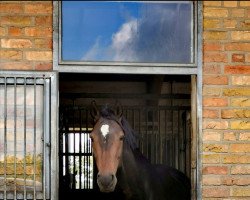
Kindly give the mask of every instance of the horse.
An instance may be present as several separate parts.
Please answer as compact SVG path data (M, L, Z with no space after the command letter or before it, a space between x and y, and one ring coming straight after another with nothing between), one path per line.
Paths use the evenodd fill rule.
M97 177L97 184L101 193L113 193L116 191L122 191L124 199L129 200L191 200L191 191L190 180L180 171L169 166L159 164L155 165L151 164L147 158L138 150L137 139L135 132L131 127L128 122L122 114L122 109L119 105L114 109L106 105L99 111L95 102L93 100L91 114L94 120L94 124L93 129L90 134L94 159L98 170Z

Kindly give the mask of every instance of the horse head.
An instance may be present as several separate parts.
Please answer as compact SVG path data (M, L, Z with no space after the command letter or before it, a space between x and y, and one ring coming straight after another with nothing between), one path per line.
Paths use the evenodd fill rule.
M100 111L98 110L95 102L93 100L92 104L93 108L91 114L94 119L94 126L90 136L92 143L93 154L94 156L98 171L97 178L97 183L99 187L101 192L110 192L114 191L117 183L117 179L116 174L117 170L121 164L123 145L125 134L122 128L121 123L122 110L120 105L114 110L107 107Z

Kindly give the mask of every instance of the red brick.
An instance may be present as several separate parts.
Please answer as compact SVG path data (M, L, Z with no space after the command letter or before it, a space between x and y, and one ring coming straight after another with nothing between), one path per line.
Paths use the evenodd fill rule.
M28 16L2 16L1 19L1 24L3 25L18 26L28 26L32 24L32 18Z
M232 62L245 62L245 55L243 54L232 54Z
M222 184L227 185L245 186L250 185L250 178L245 177L241 176L231 176L227 177L223 177L222 180Z
M241 22L240 23L240 28L242 28L246 30L249 30L250 26L250 20L245 20Z
M23 5L21 4L15 3L11 3L1 2L0 5L0 13L9 13L13 14L22 13L23 11Z
M237 1L223 1L224 7L237 7Z
M248 155L230 154L226 154L222 156L222 163L225 164L245 164L250 163L250 156Z
M226 166L207 166L203 168L203 174L209 174L220 175L224 175L228 174L228 167Z
M221 185L222 183L221 177L219 176L215 176L203 175L203 180L202 178L203 185L212 185L210 186L215 185Z
M250 66L225 66L224 68L224 72L227 74L250 74Z
M231 174L242 174L246 175L246 174L250 175L250 165L235 165L237 166L232 166L231 170Z
M25 34L26 36L37 37L52 37L52 28L50 27L45 28L35 27L29 27L25 28Z
M223 8L217 8L205 7L203 11L204 15L204 17L213 17L217 18L224 17L228 17L228 10Z
M221 113L221 117L225 119L236 118L234 119L241 118L250 118L250 110L236 109L224 109L226 110L222 110Z
M39 3L35 2L37 3L27 4L25 5L24 10L25 13L34 14L48 14L52 13L52 2L47 2Z
M35 70L42 70L47 71L48 70L52 70L52 63L40 63L35 65Z
M51 61L52 59L52 52L50 51L27 51L29 52L25 52L26 59L32 61Z
M5 70L33 70L33 68L32 63L28 62L18 62L14 61L16 62L1 62L0 65L0 69Z
M7 50L1 50L0 48L0 60L3 59L18 60L22 59L22 53L21 51Z
M220 75L214 76L210 75L208 76L204 75L206 76L203 76L203 84L210 85L227 85L228 83L228 77L226 76L220 76L222 75L218 76Z
M236 141L236 134L232 132L225 132L223 136L223 140L228 141Z
M237 24L237 20L231 19L224 19L223 21L223 25L224 27L229 29L230 27L230 29L235 28L236 28Z
M22 34L22 28L16 27L10 27L9 26L8 31L9 36L21 36Z
M210 43L206 42L205 44L204 42L203 49L204 47L204 51L219 51L223 50L223 45L219 43Z
M204 85L203 90L203 95L206 96L210 96L217 97L221 95L221 88L215 87L209 87Z
M250 153L250 144L247 144L240 143L236 144L231 144L230 147L230 152L245 153Z
M31 48L32 46L32 42L28 39L1 39L1 46L4 48Z
M232 76L232 82L231 80L232 84L233 85L246 86L250 85L250 76L245 76L242 75L238 76Z
M217 121L213 121L203 120L203 129L207 129L220 130L224 130L228 129L228 122L226 121L221 121L223 120Z
M244 17L245 13L245 9L232 9L231 16L235 18L236 16L236 18L240 17Z
M214 53L208 52L210 53L205 52L204 55L204 62L221 62L226 63L228 61L227 57L227 53Z
M4 27L0 27L0 36L5 36L6 34L6 28Z
M220 74L221 72L221 68L220 64L214 64L208 63L210 64L206 63L205 63L203 67L203 74Z
M52 26L52 16L37 16L35 19L35 25L38 26Z
M220 163L220 155L216 154L203 154L203 158L202 156L203 160L203 163L209 164L213 164Z
M215 118L219 118L219 111L217 110L208 109L204 109L203 112L203 118L211 118L211 119Z
M221 133L217 132L209 132L205 131L204 133L203 131L203 141L220 141L221 139L220 140L221 136Z
M212 187L207 188L207 187L203 189L203 193L202 191L204 197L212 197L214 198L219 197L217 198L222 197L229 197L230 195L230 189L228 188Z
M34 42L34 47L38 49L52 49L52 38L46 39L48 38L43 39L45 38L41 38L39 39L35 39Z
M224 153L228 151L228 145L224 144L226 145L222 144L204 144L203 147L203 151L206 152L222 153Z
M223 89L223 95L226 96L230 96L228 97L235 96L250 96L250 88L246 87L241 87L243 88L229 88Z
M239 140L244 141L250 141L250 132L245 132L247 133L240 133L239 138Z
M229 43L225 44L225 50L228 51L250 51L250 43L239 43L231 42L233 43Z
M208 107L224 107L228 105L228 101L227 98L203 98L203 106Z
M242 31L231 31L231 38L232 40L243 41L249 41L250 39L250 31L246 31L240 30Z
M219 41L228 39L227 38L227 32L223 31L206 31L205 33L204 31L203 38L205 41L208 40L214 40Z
M204 30L210 29L214 29L222 27L221 26L220 20L216 19L205 19L204 18L203 23Z

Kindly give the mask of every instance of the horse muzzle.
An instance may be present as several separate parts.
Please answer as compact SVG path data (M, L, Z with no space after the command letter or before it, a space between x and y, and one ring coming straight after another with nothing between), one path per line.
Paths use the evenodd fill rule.
M117 181L117 179L115 175L113 174L101 175L103 174L98 173L97 178L97 183L101 192L107 192L105 193L112 192L113 192L115 188Z

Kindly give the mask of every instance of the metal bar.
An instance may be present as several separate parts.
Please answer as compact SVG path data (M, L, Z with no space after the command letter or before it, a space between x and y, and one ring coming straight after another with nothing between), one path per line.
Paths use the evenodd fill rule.
M87 188L85 189L89 189L90 188L89 185L90 185L89 178L89 173L88 175L89 171L88 168L89 170L89 163L90 159L89 161L89 156L85 157L87 158L86 161L87 161L87 165L85 165L86 170L87 182ZM88 153L88 149L90 145L87 135L86 133L85 135L85 141L87 142L87 146L86 150ZM86 108L86 129L88 133L88 111Z
M16 77L13 79L15 79L14 84L14 199L17 199L17 187L16 183L17 169L16 163L17 151L17 147L16 149L17 143L17 129L16 125L17 115L17 104L16 106L17 101L16 92L17 92L16 87L17 87L16 82Z
M4 199L6 200L7 198L7 183L6 185L7 181L7 85L6 81L7 83L7 79L5 76L4 81L5 79L4 86Z
M43 199L46 200L46 176L47 178L46 170L46 166L47 168L46 163L46 136L44 135L43 137L42 135L43 139ZM44 104L43 109L43 126L44 132L46 135L47 131L46 125L47 121L47 115L46 110L47 106L46 105L47 101L46 96L47 98L46 91L45 87L44 85L43 92L43 103L44 101L43 106ZM45 83L45 80L44 81Z
M158 114L159 132L158 130L159 136L159 144L161 144L157 146L159 146L159 153L160 151L159 155L160 159L159 163L162 164L163 164L163 161L162 156L163 158L162 154L163 148L162 144L162 140L161 125L161 120L162 122L161 117L161 110L159 110Z
M80 153L79 158L79 180L80 178L79 188L82 189L82 166L81 168L82 164L82 111L80 108L79 111L80 115L79 113L80 119L79 118L80 122L80 128L79 135L80 133L79 138L79 155Z
M36 131L37 121L36 123L37 118L36 109L37 109L36 100L36 78L34 78L34 95L33 97L34 103L33 107L34 111L34 128L33 132L34 130L33 143L34 147L33 154L33 166L34 170L33 179L33 196L34 200L36 200L36 147L37 149L36 139L37 129Z
M167 110L190 110L191 106L158 106L158 108L157 108L154 106L147 106L147 109L150 110L164 109ZM145 110L145 106L140 106L136 105L138 106L123 106L123 108L125 111L124 115L126 118L126 110L129 109L138 109ZM81 109L86 109L86 106L76 106L78 107L67 106L65 105L64 107L65 109L76 110L80 108Z
M6 83L9 84L23 85L25 80L23 79L18 78L18 76L13 76L13 78L9 77ZM35 83L33 79L29 79L31 78L26 76L26 78L28 78L26 82L26 85L34 85L34 83ZM41 78L37 78L36 83L37 85L41 85L43 84L43 80L42 79L44 78L39 77ZM1 78L0 80L0 84L4 84L4 82Z
M164 164L168 164L167 159L167 149L168 147L167 140L168 142L167 137L167 112L168 111L164 110L164 119L165 117L164 124L165 124L164 127L164 145L165 143L164 148L164 152L163 156L164 154L164 158L163 162Z
M73 181L72 185L73 189L77 189L75 187L75 164L76 166L75 157L76 150L75 145L75 140L76 142L75 137L75 109L73 112L73 152L74 150L73 159L73 175L72 180L73 178L72 182ZM75 104L75 101L72 103Z
M63 156L73 156L74 155L79 156L83 155L81 156L90 156L93 154L89 153L72 153L68 152L70 153L62 153ZM87 143L86 146L84 145L86 149L85 148L86 152L88 150Z
M24 81L24 175L23 173L24 177L24 199L26 200L27 198L26 183L26 141L27 137L26 126L27 119L26 118L26 100L27 96L26 92L28 91L26 91L27 87L26 82L27 80L25 76Z
M125 99L123 98L136 99L140 98L147 99L156 99L154 100L161 99L190 99L190 94L155 94L141 93L143 94L135 93L118 93L120 94L112 93L83 93L85 92L77 93L68 93L64 92L66 93L60 93L60 97L63 98L75 99L78 98L110 98Z
M59 114L58 105L58 90L59 92L58 85L58 76L57 72L50 72L48 73L44 72L45 76L46 74L49 79L50 78L51 83L50 84L50 121L49 119L50 130L49 132L51 140L50 157L50 168L49 172L50 174L49 179L50 177L50 182L48 194L50 194L50 200L55 200L59 199L58 194L59 179L58 174L59 170L58 163L58 146L59 148L58 141L58 112Z
M43 194L43 198L45 199L49 199L50 197L50 169L51 171L50 164L50 159L51 141L50 136L51 128L50 124L51 120L51 114L50 116L51 110L51 106L50 108L51 100L51 96L50 98L51 90L51 79L49 78L45 78L44 81L43 92L44 90L44 100L43 104L44 108L43 110L44 122L44 139L43 143L44 153L43 159L44 157L43 166L43 190L44 188Z
M175 142L176 140L176 154L177 154L175 158L176 162L176 168L180 170L180 151L179 147L180 137L180 126L179 128L180 124L180 119L179 115L180 111L177 111L177 132Z

